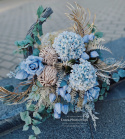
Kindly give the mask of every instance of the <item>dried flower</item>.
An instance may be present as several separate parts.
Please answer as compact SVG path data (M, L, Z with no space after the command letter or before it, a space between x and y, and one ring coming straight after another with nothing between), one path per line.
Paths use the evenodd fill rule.
M38 77L38 79L43 86L52 86L56 84L57 78L57 72L56 68L55 68L51 66L45 66L44 70L43 71Z
M54 49L51 47L46 47L40 51L39 56L39 57L43 58L43 63L46 63L48 65L52 65L57 62L57 58L58 58L56 53Z

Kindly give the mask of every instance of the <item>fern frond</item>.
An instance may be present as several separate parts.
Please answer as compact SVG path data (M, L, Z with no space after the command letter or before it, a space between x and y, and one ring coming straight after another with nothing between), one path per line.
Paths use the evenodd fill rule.
M97 73L96 71L97 76L103 77L106 78L111 78L111 76L109 76L106 74L98 71Z
M82 108L83 100L83 98L79 97L77 105L77 107Z
M111 50L110 49L105 47L102 45L98 45L92 44L94 45L90 45L87 47L87 51L97 50L100 49L98 50L103 50L107 51L112 54Z
M27 100L28 94L28 92L29 94L32 86L31 84L28 89L24 92L19 93L11 92L2 87L0 87L0 99L4 101L5 103L12 104L22 103Z
M77 92L76 91L72 89L70 94L71 96L71 102L73 103L75 100L75 96L76 98Z
M63 60L63 66L68 66L72 68L72 64L73 65L71 62L67 61L64 62Z
M109 65L104 64L100 65L99 63L94 66L96 67L98 71L107 72L111 73L111 72L115 71L119 68L123 67L124 63L121 61L117 61L113 64ZM104 62L103 61L103 63L104 63Z
M74 25L73 28L75 32L83 37L86 33L87 34L91 33L95 20L96 16L94 17L93 22L92 24L88 23L90 22L90 18L91 14L88 8L87 10L89 14L89 18L87 22L86 19L87 21L87 14L84 8L79 5L75 2L76 7L73 7L69 2L67 6L72 13L70 14L66 13L66 15L69 19L74 21ZM89 28L88 26L89 24Z
M85 91L80 91L79 93L79 97L84 98Z

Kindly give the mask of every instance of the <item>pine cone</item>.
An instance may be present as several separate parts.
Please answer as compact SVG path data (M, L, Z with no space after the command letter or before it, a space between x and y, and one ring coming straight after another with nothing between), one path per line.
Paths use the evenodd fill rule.
M51 66L45 66L44 70L43 71L38 77L38 79L43 86L52 86L56 84L57 80L57 72L56 68L55 68Z
M57 62L57 58L58 58L56 53L54 49L51 47L47 47L43 48L40 52L39 57L42 57L43 59L43 63L47 64L48 65L52 65L56 63Z

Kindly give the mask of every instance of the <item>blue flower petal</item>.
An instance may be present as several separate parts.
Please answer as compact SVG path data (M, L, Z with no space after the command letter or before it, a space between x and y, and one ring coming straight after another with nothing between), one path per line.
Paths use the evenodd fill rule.
M65 101L66 99L68 103L69 102L71 101L71 96L68 92L65 96Z
M27 78L28 76L27 72L23 70L19 70L16 74L16 77L14 78L22 80Z
M59 114L55 111L54 112L54 118L59 119L60 119L61 115Z
M56 103L55 105L55 109L54 110L59 114L61 114L62 106L62 104L60 103Z
M83 52L81 56L82 59L87 60L89 59L89 55L85 52Z
M49 96L50 102L52 102L56 99L56 95L52 93L50 93Z
M62 88L59 89L59 94L64 98L66 93L66 92L67 91Z
M83 37L84 43L88 43L89 41L89 35L86 35Z
M83 104L84 106L87 102L87 95L85 94L84 97Z
M99 56L99 55L96 51L92 51L91 53L90 51L90 56L91 58L95 58Z
M95 37L94 34L91 34L88 36L89 40L93 41L94 37Z
M63 105L62 108L62 112L65 114L69 113L68 112L68 105Z

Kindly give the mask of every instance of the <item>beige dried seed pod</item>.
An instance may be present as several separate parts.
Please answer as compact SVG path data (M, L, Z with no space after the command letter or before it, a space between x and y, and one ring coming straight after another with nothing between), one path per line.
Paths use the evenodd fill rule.
M51 47L47 47L43 48L40 52L39 57L42 57L43 59L43 63L47 64L48 65L53 65L57 62L57 58L58 58L55 50Z
M56 84L57 80L57 72L56 68L55 68L51 66L45 66L44 70L43 71L38 77L38 81L40 81L40 83L44 86L52 86Z

